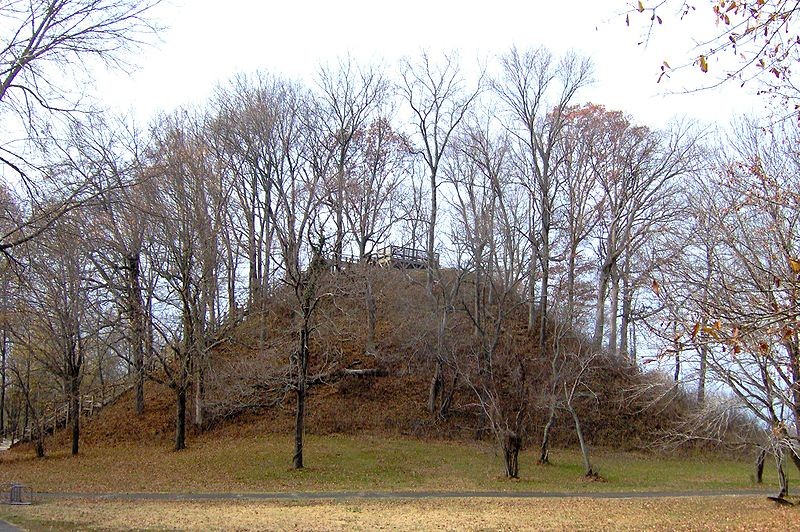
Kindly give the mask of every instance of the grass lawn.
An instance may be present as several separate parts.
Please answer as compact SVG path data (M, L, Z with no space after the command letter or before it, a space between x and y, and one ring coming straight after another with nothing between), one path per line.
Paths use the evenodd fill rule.
M423 530L443 529L450 530L620 530L633 529L680 530L789 530L799 521L800 509L780 507L762 497L715 497L701 499L679 498L639 499L507 499L497 500L475 499L368 501L363 500L299 502L165 502L154 501L118 502L83 500L60 500L32 506L0 508L0 517L31 530L80 530L91 529L116 530L143 529L220 530L363 530L386 529Z
M132 444L109 447L84 446L79 457L71 457L66 449L52 450L46 459L36 459L30 451L11 450L0 455L0 483L19 482L30 486L37 492L233 492L395 490L476 490L586 492L597 491L662 491L723 490L752 488L753 464L717 457L674 458L610 451L596 450L591 457L606 482L589 482L582 479L579 453L575 451L554 450L550 467L537 466L532 451L521 455L521 478L516 482L503 478L501 459L490 445L363 436L308 436L306 443L306 470L295 471L290 468L292 443L288 436L267 435L259 437L225 438L206 436L193 440L187 450L176 453L163 446ZM768 464L765 474L765 487L774 488L776 475L772 465ZM797 486L798 476L795 468L787 466L791 486Z

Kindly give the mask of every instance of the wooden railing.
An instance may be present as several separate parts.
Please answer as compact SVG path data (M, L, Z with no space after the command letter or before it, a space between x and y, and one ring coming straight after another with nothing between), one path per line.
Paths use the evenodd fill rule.
M342 263L346 265L358 264L362 262L373 265L393 267L407 269L422 269L428 267L428 255L427 250L402 246L389 245L384 247L369 255L362 261L360 257L353 255L342 255ZM434 263L437 267L439 263L439 253L434 253Z
M101 409L110 404L133 387L134 383L127 378L124 378L106 385L97 391L84 394L79 397L79 414L85 417L91 417ZM46 405L42 414L43 427L46 434L53 434L56 430L68 426L70 421L70 406L68 400ZM35 434L35 428L30 422L27 426L19 427L12 437L13 441L30 441Z

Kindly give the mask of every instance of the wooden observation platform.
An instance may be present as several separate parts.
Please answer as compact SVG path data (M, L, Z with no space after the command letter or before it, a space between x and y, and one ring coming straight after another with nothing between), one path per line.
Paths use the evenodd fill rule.
M402 269L424 269L428 267L428 254L426 250L400 246L389 245L377 251L374 255L373 261L379 266L389 266ZM439 254L435 253L433 259L434 265L438 268L439 260Z
M426 269L428 266L428 254L426 250L402 246L389 245L378 250L370 255L365 262L368 264L384 267L392 267L400 269ZM357 264L360 262L357 256L346 256L342 258L343 264ZM439 264L439 253L434 253L434 263L437 268Z

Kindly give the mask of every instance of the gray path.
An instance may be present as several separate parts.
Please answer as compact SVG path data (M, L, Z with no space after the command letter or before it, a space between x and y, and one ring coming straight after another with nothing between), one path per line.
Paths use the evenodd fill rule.
M558 498L614 499L645 498L688 497L744 496L767 496L774 493L764 489L750 489L748 490L625 492L541 492L524 491L516 492L494 491L350 491L337 491L250 493L37 493L34 497L43 500L76 498L131 501L140 500L170 501L235 500L333 500L366 499L378 500L395 499L436 499L459 498Z
M21 531L21 529L5 521L0 520L0 532L16 532Z

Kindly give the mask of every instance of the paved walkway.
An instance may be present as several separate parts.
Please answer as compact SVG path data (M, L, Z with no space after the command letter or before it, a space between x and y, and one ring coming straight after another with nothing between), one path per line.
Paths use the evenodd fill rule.
M246 493L37 493L34 498L45 499L61 499L74 498L116 500L196 501L203 500L312 500L330 499L335 500L360 499L428 499L467 498L566 498L611 499L683 497L750 496L767 496L774 493L765 489L750 489L746 490L690 491L624 492L587 492L477 491L338 491Z
M16 532L21 531L21 529L5 521L0 520L0 532Z

